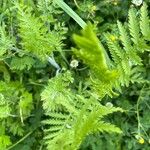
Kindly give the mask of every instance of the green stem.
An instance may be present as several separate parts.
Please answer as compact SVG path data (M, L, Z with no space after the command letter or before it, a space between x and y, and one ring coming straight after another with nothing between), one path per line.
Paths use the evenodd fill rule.
M137 115L138 127L138 134L141 135L141 130L140 129L141 125L140 120L139 110L139 106L141 98L142 91L144 87L145 86L143 86L140 92L140 94L137 101L136 110Z
M6 149L9 150L13 148L24 140L31 134L32 134L34 130L32 131L27 134L22 138L14 144L8 148Z
M80 8L76 0L74 0L75 5L79 8Z
M71 17L83 28L86 26L86 23L81 19L79 15L74 12L65 2L62 1L64 0L55 0L55 3L60 7Z

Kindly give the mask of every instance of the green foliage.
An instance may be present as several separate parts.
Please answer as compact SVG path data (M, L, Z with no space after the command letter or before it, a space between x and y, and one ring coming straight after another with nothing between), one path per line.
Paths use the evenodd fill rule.
M49 39L50 39L52 35L49 33L48 32L46 27L45 29L43 22L42 24L38 17L37 19L33 13L32 15L32 9L30 8L22 8L21 6L17 6L18 8L18 18L20 22L19 25L19 36L21 37L22 41L21 43L23 47L26 51L31 52L36 56L43 60L44 59L46 59L46 55L49 55L52 51L54 49L53 45L50 41Z
M1 149L2 150L2 147L4 149L9 145L11 144L10 137L5 135L1 135L0 137L0 141Z
M73 37L75 42L80 49L81 50L73 49L73 50L76 55L80 58L87 64L90 66L92 72L91 73L92 82L96 83L94 85L98 90L98 82L101 83L101 93L99 94L101 98L102 97L105 96L106 93L110 94L113 93L112 88L112 86L118 75L117 71L115 70L109 69L109 68L106 55L105 54L105 50L104 48L96 36L92 29L92 27L93 26L89 25L82 31L82 35L81 36L77 35L73 35L75 36ZM97 82L96 80L97 78ZM96 81L93 81L94 80Z
M81 95L77 95L69 88L69 84L73 81L69 72L65 72L67 73L57 75L56 77L50 80L48 85L42 93L41 97L43 101L43 107L46 111L46 115L48 115L49 119L43 121L44 124L49 125L49 128L45 130L47 134L45 138L48 141L46 142L48 145L48 149L69 149L71 150L78 149L80 145L87 135L97 132L114 132L121 133L121 130L113 125L108 123L105 123L102 119L107 115L114 112L118 111L122 111L122 109L113 107L108 109L106 106L103 106L98 103L97 99L91 96L88 97L90 98L85 98Z
M149 19L147 5L144 3L143 7L141 9L141 16L140 21L141 19L140 26L141 30L143 35L146 40L149 40L150 38L150 28Z
M106 51L102 45L98 40L96 36L92 30L92 26L88 25L82 32L82 36L76 35L74 35L74 38L75 42L80 49L79 50L75 49L74 50L75 54L80 58L89 66L96 76L92 77L92 80L95 80L95 84L97 84L97 90L98 88L103 87L101 90L97 91L102 93L98 94L101 96L103 93L104 97L106 88L108 93L110 96L109 92L112 92L112 87L116 88L116 90L120 90L120 85L122 86L126 85L128 87L130 82L146 82L145 80L141 78L142 69L141 71L140 68L141 64L142 66L142 60L139 55L143 52L145 51L149 51L149 46L145 40L144 41L145 37L140 36L140 28L139 24L145 24L142 18L140 23L139 22L136 16L136 12L133 8L129 12L129 28L130 34L128 36L128 33L123 25L118 21L119 37L119 39L115 39L115 37L111 38L111 34L109 33L105 34L106 39L108 47L112 57L113 61L109 61L109 60L105 54ZM144 12L147 17L147 14L142 10L146 8L146 4L144 4L141 9L141 15L142 17ZM100 82L96 79L94 78L100 78ZM141 27L141 33L143 29ZM130 36L131 34L131 39L130 41ZM109 66L107 65L109 62ZM97 83L99 82L99 86Z
M16 70L22 70L27 69L27 70L31 69L31 67L35 64L35 60L31 57L27 56L22 56L24 57L14 57L11 62L10 67L11 65L11 69Z
M57 75L59 76L55 78L49 80L47 88L42 92L41 97L43 98L40 98L44 101L43 104L43 108L47 111L53 111L58 110L63 108L61 107L66 107L67 110L68 108L71 112L71 108L68 107L72 107L69 105L69 101L72 101L72 96L69 89L66 88L70 85L69 84L73 81L73 79L70 74L70 72L67 72L64 74ZM62 84L63 83L65 84Z
M149 46L146 41L144 36L141 35L143 29L142 27L140 31L140 27L139 24L143 24L145 18L143 18L141 17L141 21L138 20L139 16L135 15L137 14L137 12L133 7L129 12L129 20L128 24L129 28L129 34L126 30L120 22L118 22L118 27L120 35L119 39L117 39L114 41L109 37L111 37L110 34L106 34L106 37L110 53L111 53L115 66L118 65L117 68L119 69L117 69L120 73L120 77L121 85L127 85L128 87L130 80L133 84L133 82L147 82L143 79L142 81L141 75L142 71L140 67L142 64L142 60L140 57L142 52L149 51ZM146 4L144 4L141 8L141 16L144 16L143 8L144 9L146 9ZM149 14L145 14L146 17ZM119 43L122 43L122 45L121 47L121 44ZM122 47L123 46L123 49L122 51ZM137 74L135 73L136 71L137 73Z
M149 142L150 136L149 132L150 88L150 61L149 57L150 45L149 46L150 37L149 8L150 4L149 0L147 0L138 6L129 0L88 0L80 1L76 0L72 1L36 0L1 0L0 3L0 150L66 150L85 150L89 149L93 150L106 149L118 150L122 149L137 150L142 149L149 150ZM127 17L127 11L131 4L131 6ZM81 33L79 24L83 27ZM93 23L87 23L86 27L84 21Z
M14 135L23 135L23 124L25 119L30 116L31 112L32 108L33 110L32 98L32 94L28 93L29 92L25 90L20 83L14 82L4 83L6 82L1 81L0 84L0 102L1 100L0 109L0 119L1 125L2 123L1 129L4 128L6 133L9 132L13 134ZM1 139L5 140L4 137L6 137L6 141L6 145L0 145L0 148L2 148L12 143L10 142L7 143L10 139L10 136L4 134L3 138Z
M4 24L0 26L0 46L1 44L0 51L0 60L1 60L5 57L3 56L7 54L5 53L11 53L9 52L11 48L12 48L14 43L13 42L13 41L7 34L5 30L5 24Z

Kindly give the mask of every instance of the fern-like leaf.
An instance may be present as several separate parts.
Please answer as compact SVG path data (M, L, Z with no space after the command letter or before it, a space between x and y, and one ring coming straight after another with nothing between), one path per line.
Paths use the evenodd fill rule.
M53 42L55 40L51 37L53 37L53 34L48 32L48 30L41 21L40 19L35 16L36 15L32 13L32 9L24 6L25 7L16 4L18 9L19 28L19 35L21 38L21 44L24 50L33 54L37 57L42 60L46 60L47 59L47 55L50 55L53 50L55 50L55 46Z
M1 44L0 49L0 59L4 59L6 57L2 56L7 53L8 50L11 50L12 46L13 48L14 42L7 34L5 30L5 25L4 24L0 26L0 46Z
M150 41L150 26L149 19L150 21L148 14L148 8L147 10L148 7L146 3L145 2L141 8L141 14L140 21L141 19L140 24L141 31L145 39Z
M134 44L138 45L140 38L140 33L139 20L137 18L136 10L133 8L129 10L129 16L128 14L129 20L129 25L130 35L133 37L131 38Z
M83 140L90 134L92 134L98 132L109 131L113 132L121 133L120 129L116 127L113 125L106 123L102 121L105 116L117 111L122 111L122 109L118 108L109 108L105 106L99 104L99 103L95 97L84 98L82 95L76 96L75 96L74 92L70 89L69 88L69 83L70 83L68 79L72 79L71 78L70 74L68 77L68 72L65 72L67 73L57 75L57 76L51 79L50 79L49 83L45 89L42 94L43 106L45 113L48 118L43 121L43 124L46 125L45 134L45 138L47 146L48 149L52 149L57 150L61 149L66 150L74 150L78 149ZM62 95L60 96L64 99L59 100L56 105L55 101L57 101L57 97L55 96L55 100L50 98L53 97L53 93L55 94L57 91L57 95L58 97L61 91L65 97L65 100ZM66 96L64 91L66 91L67 92L68 96L67 95ZM103 127L101 129L100 126L102 123ZM50 108L54 106L54 110ZM108 128L104 128L105 125ZM68 93L68 89L69 91L69 95ZM66 139L68 140L63 140Z
M24 57L13 57L11 61L11 64L10 65L11 69L16 70L20 70L20 71L24 70L28 69L26 70L32 69L30 68L34 65L35 61L32 57L26 56L22 56Z

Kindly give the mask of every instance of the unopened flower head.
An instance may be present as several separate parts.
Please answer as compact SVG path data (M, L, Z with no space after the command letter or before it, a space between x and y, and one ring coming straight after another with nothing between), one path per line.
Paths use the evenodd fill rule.
M93 12L97 10L95 9L97 9L95 5L94 4L91 8L92 13Z
M137 6L140 6L143 2L143 0L132 0L132 3Z
M138 142L141 144L145 144L143 143L145 142L143 138L141 138L143 137L139 138Z
M78 61L74 59L74 60L71 61L70 65L72 68L76 68L78 66L79 62Z
M119 4L118 3L118 0L114 0L113 3L115 5Z
M117 37L113 35L110 35L110 40L113 42L117 40Z

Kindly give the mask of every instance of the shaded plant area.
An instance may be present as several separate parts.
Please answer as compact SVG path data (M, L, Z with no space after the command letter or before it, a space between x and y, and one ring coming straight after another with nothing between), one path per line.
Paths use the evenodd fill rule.
M66 0L1 0L0 3L0 150L104 150L149 150L150 144L150 121L149 117L150 111L150 12L150 0L144 0Z

